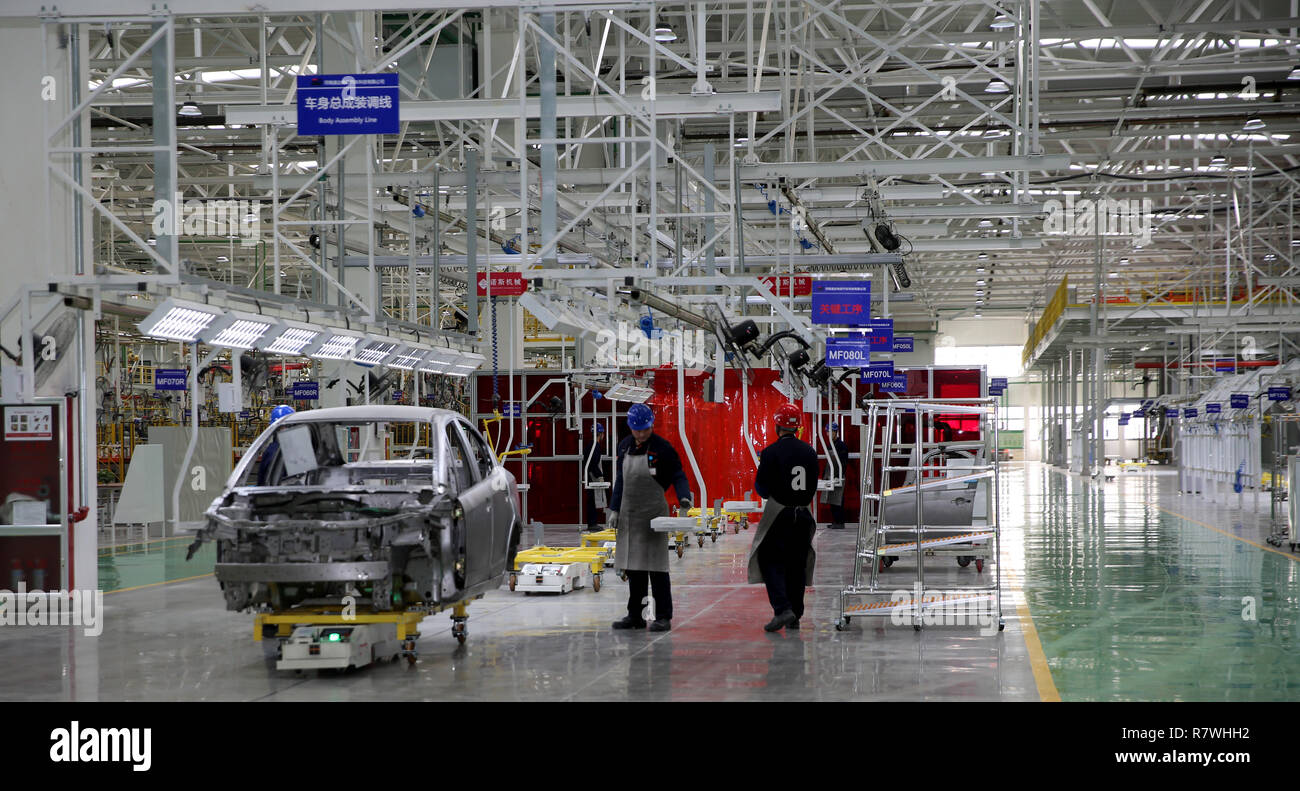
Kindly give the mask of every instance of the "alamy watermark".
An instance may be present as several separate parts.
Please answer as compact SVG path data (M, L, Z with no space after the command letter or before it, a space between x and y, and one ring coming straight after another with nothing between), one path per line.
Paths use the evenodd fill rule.
M603 329L597 335L598 346L596 356L597 365L608 367L652 367L666 364L673 365L681 364L687 367L707 367L713 364L711 349L706 346L706 333L701 329L691 330L654 330L649 337L641 328L619 321L617 330Z
M893 591L890 602L893 606L890 613L891 622L895 625L910 625L918 623L928 626L979 626L981 635L990 636L997 633L999 617L996 604L995 594L956 590L950 591L924 590L918 581L911 590L901 589Z
M16 591L0 590L0 626L67 626L82 627L86 636L96 637L102 634L103 592L99 590L45 591L27 589L25 583L19 582Z
M1153 203L1151 199L1123 199L1103 198L1098 200L1086 199L1076 200L1074 195L1067 195L1064 202L1054 199L1045 201L1044 205L1047 213L1043 228L1045 233L1053 235L1082 236L1129 236L1142 245L1149 244L1152 237Z
M249 247L257 244L261 237L261 218L262 202L258 200L233 199L217 200L184 200L178 192L173 200L155 200L152 205L153 220L151 228L154 236L215 236L239 238L241 246Z

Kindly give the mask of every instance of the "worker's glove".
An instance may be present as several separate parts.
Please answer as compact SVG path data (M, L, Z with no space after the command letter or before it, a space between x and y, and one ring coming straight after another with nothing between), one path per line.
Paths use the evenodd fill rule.
M618 511L609 511L607 525L607 529L617 529L618 525Z
M689 510L692 506L692 502L691 498L680 498L678 504L680 510L684 512Z

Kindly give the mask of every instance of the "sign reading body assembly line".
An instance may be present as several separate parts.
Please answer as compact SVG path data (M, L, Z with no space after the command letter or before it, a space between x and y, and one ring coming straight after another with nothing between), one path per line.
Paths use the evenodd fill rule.
M297 76L297 104L298 132L299 136L359 134L400 134L398 74L372 74L303 75Z
M870 305L871 281L819 281L813 283L811 299L811 322L815 324L828 324L866 326L871 322Z

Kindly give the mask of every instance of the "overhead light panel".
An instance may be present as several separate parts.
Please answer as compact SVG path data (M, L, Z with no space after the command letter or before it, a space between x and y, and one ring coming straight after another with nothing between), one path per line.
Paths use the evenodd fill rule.
M200 333L224 313L220 308L168 298L138 324L141 334L155 338L185 342L194 342L198 340Z
M209 324L199 335L200 339L209 345L237 349L253 349L276 322L274 318L235 311L228 311Z
M613 401L636 403L643 403L654 395L653 389L627 384L620 383L615 385L605 392L603 397Z
M353 362L364 365L379 365L391 356L399 347L399 343L377 336L370 336L355 354L353 358Z
M1265 128L1266 126L1265 122L1258 117L1252 117L1248 119L1243 127L1243 130L1248 131L1253 131Z
M485 356L471 352L462 352L457 354L451 364L451 368L447 371L448 375L465 377L477 370L485 361Z
M314 341L304 349L305 354L314 358L337 360L350 359L357 345L366 337L360 333L347 330L332 329L327 329Z
M455 354L449 350L441 349L433 349L420 360L416 366L419 371L426 373L440 374L447 373L451 368Z
M404 370L413 370L427 356L429 348L413 344L406 344L399 347L389 358L386 363L389 367Z
M654 31L654 37L657 42L671 42L677 39L675 32L669 26L657 26Z
M263 341L263 350L270 353L286 355L301 355L304 349L322 334L322 330L312 325L290 320L281 320L269 330Z
M1010 92L1010 87L1006 82L998 78L993 78L989 82L983 92L987 93L1000 94Z

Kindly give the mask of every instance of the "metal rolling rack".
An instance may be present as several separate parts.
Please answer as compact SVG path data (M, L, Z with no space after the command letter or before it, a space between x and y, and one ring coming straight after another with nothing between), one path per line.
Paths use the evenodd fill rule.
M920 630L926 606L964 606L990 600L996 610L999 632L1006 626L1001 604L999 479L996 452L998 446L997 401L994 397L960 399L904 399L868 402L861 432L861 489L863 496L855 554L853 583L840 591L837 630L846 630L854 616L890 617L900 606L908 608L914 629ZM927 525L924 492L949 489L955 484L974 482L976 493L982 479L991 479L985 519L974 517L974 495L970 525ZM983 585L949 585L947 594L936 596L925 593L925 557L955 555L963 568L976 559L977 573L983 573L983 558L993 558L993 580ZM936 415L976 415L980 421L978 442L944 442L937 437ZM914 494L916 520L910 524L884 524L886 497ZM983 450L982 463L961 467L962 474L953 477L944 452L956 450ZM880 573L902 553L915 553L914 577L892 574L886 586L881 584ZM914 437L909 441L902 440L902 415L913 414ZM921 600L894 601L897 590L907 588L922 591ZM891 473L908 473L909 485L890 487ZM888 544L888 534L911 535L902 544ZM926 464L927 452L938 453L938 464ZM897 464L898 458L907 458L907 464ZM877 426L884 428L877 442Z

